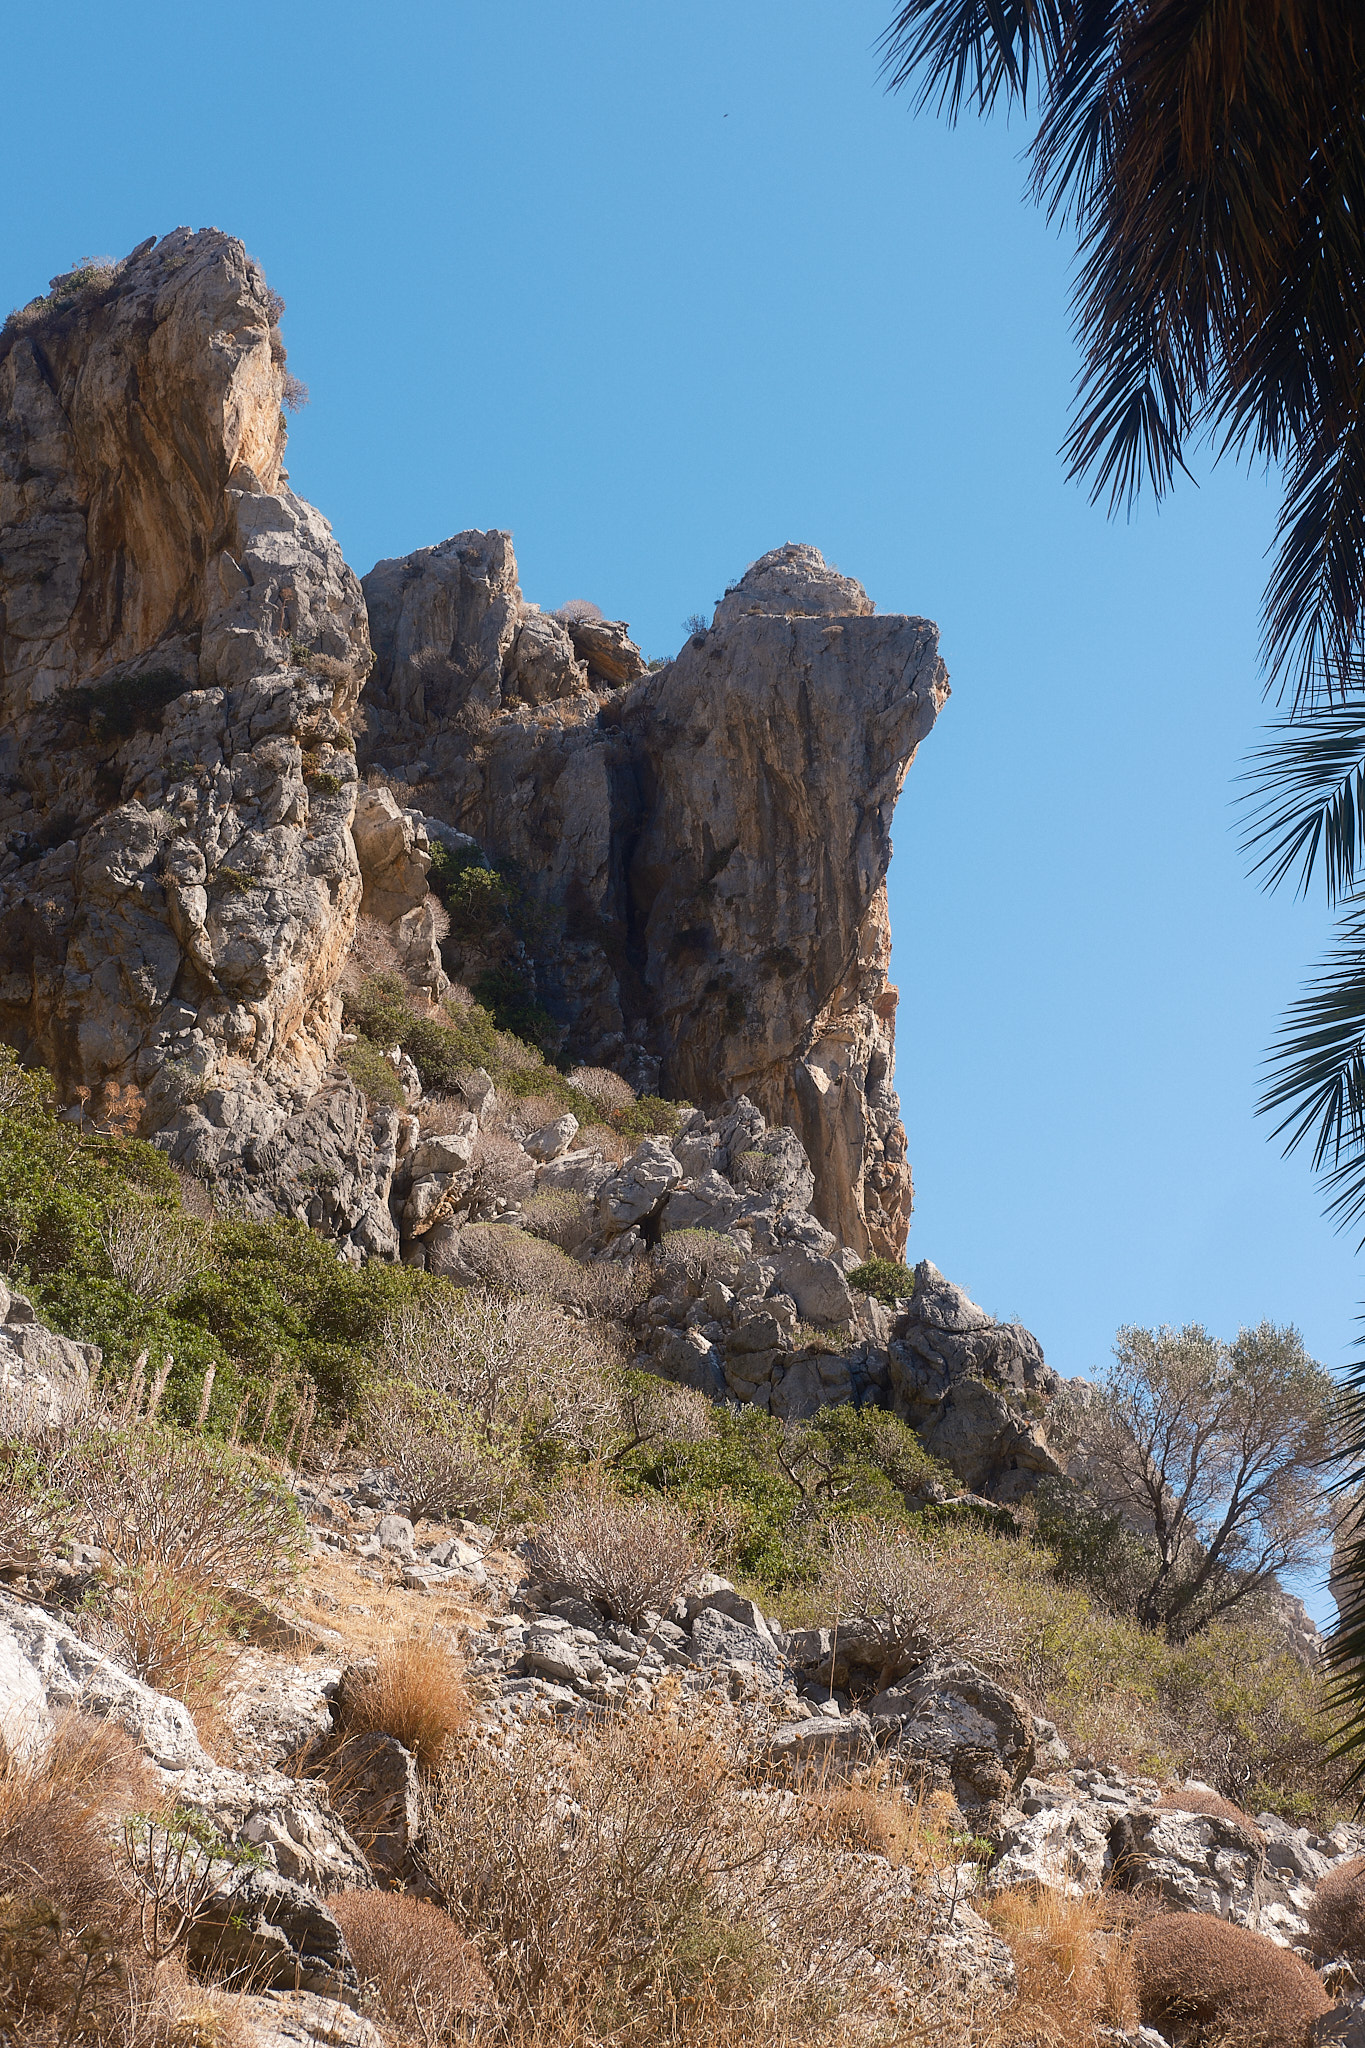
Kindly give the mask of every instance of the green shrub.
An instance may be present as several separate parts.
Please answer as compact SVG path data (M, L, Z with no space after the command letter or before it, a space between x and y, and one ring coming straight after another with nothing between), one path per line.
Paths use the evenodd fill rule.
M873 1258L862 1263L847 1275L848 1284L852 1288L877 1299L890 1306L913 1295L914 1287L914 1273L904 1263L881 1258Z
M611 1116L610 1121L622 1135L635 1137L662 1136L670 1139L678 1133L687 1104L670 1101L657 1096L645 1095Z
M485 969L473 981L472 990L479 1003L490 1013L497 1027L546 1052L555 1049L562 1034L548 1010L536 998L533 987L525 973L510 964Z
M357 990L347 992L344 998L344 1018L348 1027L384 1050L395 1044L403 1045L415 1022L408 989L400 977L394 974L379 974L366 977Z
M339 1055L341 1064L371 1102L387 1103L402 1110L405 1105L404 1094L395 1072L379 1046L371 1039L361 1035L354 1045L343 1047Z

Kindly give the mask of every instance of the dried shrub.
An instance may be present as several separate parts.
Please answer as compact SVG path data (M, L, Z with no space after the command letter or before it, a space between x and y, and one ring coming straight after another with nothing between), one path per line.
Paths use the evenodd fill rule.
M699 1228L663 1232L653 1256L656 1283L661 1289L680 1279L696 1285L712 1278L732 1278L744 1260L745 1254L735 1242L723 1233Z
M362 911L359 916L351 954L342 978L342 988L345 993L358 992L362 982L371 977L392 976L401 978L403 971L403 957L391 935L391 928L369 912Z
M341 1727L347 1737L377 1732L394 1737L410 1750L424 1769L435 1769L451 1737L469 1724L474 1709L460 1662L447 1646L433 1638L414 1638L385 1645L372 1668L347 1674L342 1700Z
M565 625L594 623L603 620L604 615L600 607L591 601L583 599L571 599L556 609L552 615L556 620Z
M517 1141L497 1126L480 1130L471 1163L474 1173L473 1196L489 1199L508 1195L513 1189L525 1184L534 1171L533 1163Z
M585 1242L592 1229L592 1212L585 1198L576 1192L547 1189L532 1195L522 1202L520 1209L522 1229L571 1254Z
M182 1698L209 1685L240 1621L243 1601L288 1585L297 1571L305 1539L296 1504L257 1460L176 1430L135 1425L89 1433L80 1454L77 1481L88 1530L106 1555L105 1573L94 1612L111 1649L141 1678Z
M329 1897L328 1908L341 1926L367 1995L369 2010L395 2027L401 2042L434 2048L462 2033L462 2023L485 2015L491 2002L491 1984L475 1949L445 1912L425 1899L390 1892L346 1890Z
M444 1520L463 1517L500 1524L521 1506L525 1482L518 1466L516 1440L472 1415L451 1395L407 1381L388 1381L373 1387L364 1398L358 1428L368 1453L376 1464L393 1470L408 1516L415 1521L427 1517Z
M470 1105L460 1092L443 1091L424 1096L414 1109L423 1135L450 1132L456 1119L470 1114Z
M130 1934L128 1901L118 1879L110 1848L111 1817L123 1804L146 1796L151 1776L121 1729L70 1717L60 1725L43 1755L29 1762L7 1758L0 1770L0 2036L16 2042L93 2038L127 2020L130 2011L126 1950Z
M130 1192L117 1206L105 1210L96 1229L114 1278L145 1300L158 1304L171 1300L203 1272L211 1261L211 1238L200 1223L171 1204L138 1197Z
M1353 1857L1335 1866L1318 1883L1309 1912L1309 1939L1315 1954L1334 1960L1365 1959L1365 1857Z
M984 1903L985 1916L1010 1947L1016 1970L1016 1988L995 2035L1002 2048L1096 2048L1115 2037L1111 2030L1137 2028L1137 1999L1129 1946L1123 1935L1108 1924L1103 1898L1070 1896L1047 1887L1018 1887L1001 1892Z
M1176 1913L1155 1916L1137 1929L1131 1953L1141 2019L1169 2036L1179 2030L1203 2043L1234 2039L1243 2048L1304 2048L1310 2023L1329 2009L1331 2003L1316 1975L1300 1957L1259 1935L1208 1914Z
M904 1989L930 1982L928 1913L881 1863L834 1854L813 1835L801 1802L752 1790L737 1771L734 1753L712 1734L641 1714L584 1723L567 1735L532 1723L502 1752L477 1744L451 1748L433 1791L426 1840L432 1872L452 1910L479 1945L512 2039L632 2046L663 2041L772 2043L858 2038L857 2021L888 2002L891 1986L872 1958L894 1957ZM924 2040L911 2023L902 2038ZM821 2024L839 2015L833 2035Z
M686 1514L666 1500L647 1497L625 1498L587 1483L556 1498L531 1542L530 1562L541 1577L568 1583L582 1598L596 1603L619 1622L634 1626L650 1609L666 1614L705 1561L705 1543Z
M569 1085L595 1105L602 1114L605 1121L629 1109L636 1100L635 1090L622 1077L609 1069L598 1067L578 1067L568 1075Z
M552 1243L507 1223L467 1226L460 1238L460 1257L485 1287L569 1308L580 1308L587 1314L605 1318L622 1316L642 1298L646 1289L643 1270L637 1272L632 1261L606 1260L580 1264Z
M860 1617L879 1624L889 1656L913 1662L934 1652L958 1654L995 1670L1011 1670L1023 1646L1021 1620L999 1601L999 1547L1005 1540L962 1526L937 1532L932 1541L898 1524L859 1519L830 1526L818 1598L821 1608L844 1617Z
M385 1327L377 1355L378 1378L397 1377L452 1398L485 1428L515 1439L537 1469L553 1464L558 1453L592 1453L607 1440L616 1418L616 1394L607 1377L615 1366L612 1354L592 1331L543 1302L526 1297L507 1298L469 1288L453 1309L406 1308L392 1315Z

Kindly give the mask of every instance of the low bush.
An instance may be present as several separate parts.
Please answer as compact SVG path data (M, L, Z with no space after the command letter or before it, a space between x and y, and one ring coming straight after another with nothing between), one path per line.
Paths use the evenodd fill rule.
M359 1036L354 1044L342 1046L339 1056L341 1065L371 1103L386 1104L401 1110L405 1105L405 1097L396 1073L380 1046L367 1037Z
M873 1257L847 1273L849 1287L871 1296L890 1306L914 1295L914 1272L902 1262Z
M1311 2023L1332 2004L1315 1974L1301 1958L1260 1935L1205 1913L1175 1913L1156 1916L1139 1927L1133 1941L1133 1967L1141 2019L1169 2036L1179 2030L1183 2038L1209 2044L1233 2038L1245 2048L1305 2048Z
M886 1885L886 1866L832 1853L818 1838L801 1803L749 1788L724 1742L656 1716L607 1717L565 1733L532 1722L507 1749L453 1745L434 1788L426 1840L432 1873L452 1911L478 1944L511 2039L635 2048L657 2043L750 2043L750 2048L862 2038L859 2027L887 2004L886 1978L873 1959L891 1957L901 1982L929 1980L928 1931L913 1903ZM900 2038L920 2040L913 2013L903 1993Z
M473 1946L441 1908L413 1895L372 1890L347 1890L330 1896L327 1906L342 1929L363 1986L369 2012L395 2029L401 2043L430 2048L464 2035L464 2024L486 2014L491 2000L491 1984Z
M193 686L189 678L173 670L160 668L113 675L99 684L72 689L67 698L75 714L88 720L97 740L125 739L137 732L160 731L164 709Z
M1328 1960L1365 1960L1365 1857L1354 1857L1336 1865L1321 1879L1315 1891L1309 1913L1309 1937L1314 1953Z
M825 1534L825 1562L815 1600L820 1611L840 1617L859 1616L879 1623L889 1661L912 1666L934 1651L960 1655L997 1672L1015 1668L1022 1643L1019 1619L998 1596L1002 1574L996 1553L1003 1539L966 1527L935 1532L932 1539L890 1523L860 1520L832 1523Z
M92 1429L83 1439L72 1480L85 1531L103 1550L106 1562L90 1610L115 1654L149 1684L183 1698L206 1695L220 1674L225 1653L241 1625L242 1602L287 1586L297 1572L305 1545L304 1525L293 1497L256 1461L175 1429L134 1425L121 1429Z
M344 1736L379 1733L394 1737L410 1750L424 1770L435 1770L451 1738L469 1725L474 1711L461 1664L446 1645L433 1638L416 1638L389 1643L380 1652L372 1669L348 1672L341 1704L340 1726Z
M544 1190L529 1197L520 1204L521 1225L523 1229L564 1251L572 1252L584 1243L592 1228L592 1212L582 1195L566 1191Z
M436 1389L394 1379L376 1385L364 1400L358 1423L359 1435L372 1462L393 1471L401 1499L413 1522L425 1517L443 1520L466 1517L499 1525L524 1506L529 1483L515 1435L470 1414L457 1399Z
M663 1288L681 1279L697 1287L710 1278L733 1279L745 1256L733 1239L724 1233L700 1228L688 1228L663 1232L653 1254L656 1284Z
M566 1583L582 1598L598 1605L617 1621L634 1627L650 1609L666 1616L681 1592L705 1563L705 1541L684 1512L666 1500L626 1499L600 1486L585 1484L553 1499L531 1542L531 1566L542 1578Z

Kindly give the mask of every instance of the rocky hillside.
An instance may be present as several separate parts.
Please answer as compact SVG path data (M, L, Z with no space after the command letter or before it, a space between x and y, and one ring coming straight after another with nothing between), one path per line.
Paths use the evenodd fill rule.
M252 1162L296 1142L287 1124L331 1089L329 1116L345 1120L372 1214L343 1219L368 1252L384 1235L361 1115L335 1104L340 980L361 905L356 734L371 781L389 785L418 845L428 833L515 872L534 943L486 965L521 980L566 1056L712 1108L741 1092L801 1134L816 1165L816 1214L853 1250L901 1256L911 1199L904 1135L891 1079L894 1009L885 898L891 816L905 770L948 693L930 624L875 614L863 590L806 547L782 547L753 566L676 659L649 673L623 625L555 620L521 597L509 535L468 533L371 571L363 596L321 517L290 491L282 464L287 376L277 300L239 243L214 231L177 231L107 270L71 273L7 324L0 347L0 835L0 1028L96 1118L138 1128L199 1174L278 1172ZM419 874L369 878L375 913L410 917L401 940L413 952L425 894Z
M1097 1390L1059 1383L1031 1332L996 1320L928 1262L903 1264L912 1189L897 1095L885 882L900 783L948 695L932 625L886 615L808 545L762 556L666 661L584 601L550 614L522 597L509 535L469 531L355 578L321 517L287 488L282 303L229 236L181 230L115 264L72 271L0 329L0 1956L0 2038L40 2048L430 2048L469 2040L531 2048L834 2046L1297 2048L1348 2038L1365 1969L1365 1834L1353 1826L1315 1634L1235 1528L1219 1540L1103 1488ZM1281 1461L1270 1559L1288 1559L1320 1513L1322 1376L1291 1331L1241 1336L1268 1385L1294 1385L1302 1472ZM1146 1399L1161 1363L1134 1353Z

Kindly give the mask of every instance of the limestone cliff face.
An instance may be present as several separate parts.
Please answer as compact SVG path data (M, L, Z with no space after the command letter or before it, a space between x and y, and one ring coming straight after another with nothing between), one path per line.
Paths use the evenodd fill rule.
M816 1173L816 1214L852 1249L901 1256L910 1209L910 1175L892 1070L896 995L887 980L890 947L885 894L892 812L907 768L948 693L934 627L919 618L877 617L862 587L827 567L814 548L788 545L759 560L719 606L714 624L661 669L614 688L579 655L580 628L559 626L521 601L509 535L467 533L402 561L381 563L364 581L378 666L370 688L368 756L417 809L472 835L496 862L514 866L535 902L537 991L564 1026L571 1056L624 1069L708 1107L742 1093L801 1134Z
M348 723L370 658L364 600L323 519L286 487L278 306L241 244L217 232L180 230L102 273L69 279L5 325L0 351L0 1033L49 1065L67 1095L151 1132L177 1126L189 1159L196 1127L234 1128L243 1099L277 1120L315 1089L340 1029L334 987L353 932L362 885L350 829L357 783Z
M865 592L806 546L781 547L754 565L675 660L650 673L622 623L550 616L522 597L509 535L471 532L374 569L361 591L320 515L287 488L279 303L238 241L182 228L113 266L71 274L0 329L0 1035L50 1067L67 1099L156 1137L183 1166L295 1209L361 1251L392 1253L399 1242L387 1207L395 1113L370 1110L333 1062L341 1024L337 986L362 904L392 926L401 957L435 994L446 986L426 874L431 837L471 835L494 861L515 868L534 912L523 958L572 1055L711 1108L741 1094L800 1133L814 1163L816 1215L853 1252L901 1253L912 1193L892 1069L894 1011L885 892L892 813L905 771L948 691L932 625L876 613ZM376 771L360 805L352 725L365 676L365 767Z

